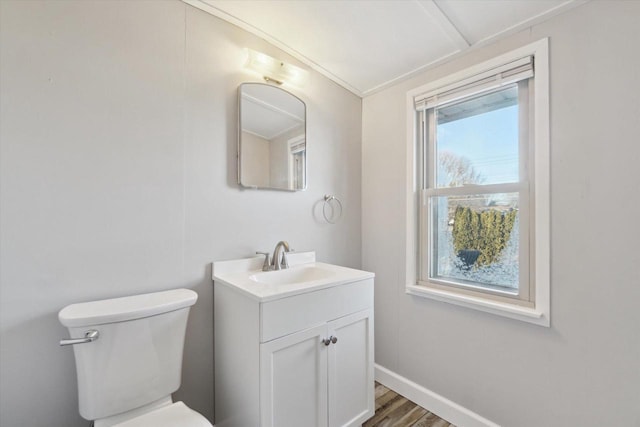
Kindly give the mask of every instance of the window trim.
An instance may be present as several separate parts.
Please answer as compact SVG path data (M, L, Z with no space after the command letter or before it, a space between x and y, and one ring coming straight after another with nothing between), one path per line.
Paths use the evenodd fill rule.
M549 95L549 39L545 38L498 56L412 90L407 93L407 115L406 238L406 294L424 297L548 327L550 326L550 226ZM534 168L530 210L534 233L531 237L531 258L530 273L534 281L531 285L534 295L533 307L528 307L499 299L490 299L474 293L427 287L418 284L418 252L419 246L418 225L421 188L417 172L424 158L416 143L421 134L415 103L415 98L498 67L529 55L535 57L535 78L532 97L533 122L529 124L533 134L529 153Z

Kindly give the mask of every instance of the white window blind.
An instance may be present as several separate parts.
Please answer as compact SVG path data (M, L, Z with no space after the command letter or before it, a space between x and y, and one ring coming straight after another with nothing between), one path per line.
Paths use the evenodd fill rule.
M302 140L294 142L290 141L290 152L293 154L301 152L306 150L306 142L303 138Z
M532 56L528 56L491 69L454 83L446 85L414 97L416 111L420 111L428 109L472 95L530 78L534 76L534 64Z

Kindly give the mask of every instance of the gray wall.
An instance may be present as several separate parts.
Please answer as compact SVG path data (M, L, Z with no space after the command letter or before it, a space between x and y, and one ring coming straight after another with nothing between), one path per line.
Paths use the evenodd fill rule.
M640 51L640 1L593 1L498 43L477 49L449 63L363 100L363 268L376 272L376 362L385 367L501 425L522 427L583 426L640 426L640 255L639 201L640 176ZM405 224L406 92L433 80L546 36L550 36L551 124L551 329L405 294Z
M241 82L261 79L243 69L245 46L285 59L289 57L257 37L178 1L133 2L77 1L4 1L0 2L1 145L0 210L1 231L0 286L1 355L0 426L69 427L89 425L78 416L74 359L70 348L59 348L56 341L69 335L56 319L58 310L70 303L183 287L195 289L200 297L189 320L182 386L176 396L211 419L213 414L212 297L209 262L253 255L255 250L271 250L278 240L287 239L296 250L316 250L320 260L359 268L361 260L360 206L361 100L313 71L308 87L291 90L308 103L309 189L305 192L243 191L235 184L236 88ZM343 220L334 227L322 222L319 202L326 193L338 195L345 205Z

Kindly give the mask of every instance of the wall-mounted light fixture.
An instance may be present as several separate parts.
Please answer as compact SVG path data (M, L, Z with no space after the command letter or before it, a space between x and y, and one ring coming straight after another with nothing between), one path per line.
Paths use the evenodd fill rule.
M296 86L302 86L308 82L308 72L300 68L260 52L255 51L251 49L247 49L247 60L245 64L246 67L262 75L267 82L271 82L280 85L284 83L292 84Z

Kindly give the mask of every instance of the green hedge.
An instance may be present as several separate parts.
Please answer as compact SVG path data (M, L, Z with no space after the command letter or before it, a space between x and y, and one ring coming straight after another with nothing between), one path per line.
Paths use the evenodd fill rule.
M452 235L454 248L458 255L461 251L478 250L479 255L474 265L479 266L489 265L497 261L502 251L506 247L517 216L517 211L513 209L508 211L502 212L496 209L489 209L482 211L475 211L468 207L458 206L455 211Z

